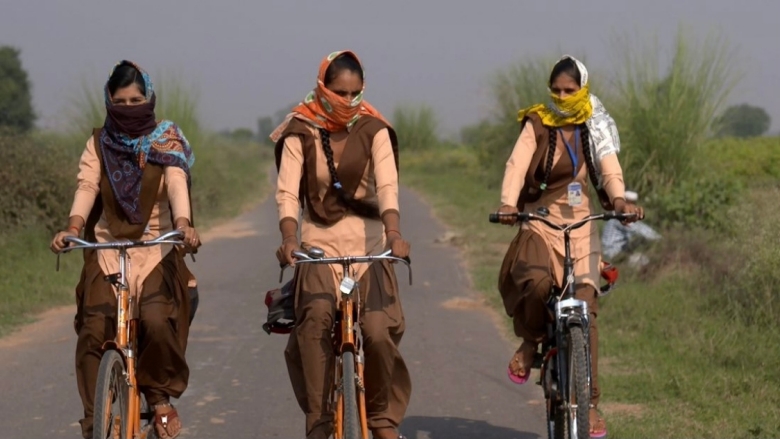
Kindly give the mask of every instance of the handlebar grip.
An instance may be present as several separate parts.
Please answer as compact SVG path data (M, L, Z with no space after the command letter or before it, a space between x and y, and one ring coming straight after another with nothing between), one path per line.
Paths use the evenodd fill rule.
M491 213L490 215L489 213L489 222L492 223L499 223L499 214L495 213Z

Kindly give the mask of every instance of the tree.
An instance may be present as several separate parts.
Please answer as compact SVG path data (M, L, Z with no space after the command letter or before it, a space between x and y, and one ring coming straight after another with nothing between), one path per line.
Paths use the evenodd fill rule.
M32 108L31 87L27 73L22 66L19 49L3 45L0 49L0 128L8 128L25 132L33 128L36 117Z
M769 115L763 108L746 104L729 106L716 121L716 129L719 136L727 136L743 138L760 136L764 134L768 131L771 124L771 119Z

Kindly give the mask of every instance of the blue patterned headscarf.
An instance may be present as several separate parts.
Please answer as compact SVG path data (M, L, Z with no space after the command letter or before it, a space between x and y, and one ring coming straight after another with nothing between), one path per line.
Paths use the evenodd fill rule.
M139 197L140 196L143 171L148 162L164 166L175 166L184 170L190 185L190 169L195 160L193 152L181 129L171 121L163 120L158 123L155 119L154 110L156 98L151 80L148 74L134 63L124 60L114 66L109 78L119 66L128 65L133 67L141 74L145 87L146 102L140 105L113 105L107 82L105 88L106 120L100 134L100 145L105 171L108 177L116 199L131 224L139 224L143 222Z

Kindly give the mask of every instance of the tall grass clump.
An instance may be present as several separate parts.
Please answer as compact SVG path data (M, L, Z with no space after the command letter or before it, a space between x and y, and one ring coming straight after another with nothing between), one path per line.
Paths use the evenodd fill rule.
M615 52L619 57L611 102L611 110L618 124L622 141L625 145L622 161L628 181L633 188L642 192L663 192L687 178L693 169L694 159L700 155L703 143L711 134L715 119L740 77L735 66L735 52L722 35L715 33L701 40L693 39L681 27L676 35L671 56L666 58L656 43L639 43L622 35L615 45Z
M436 148L439 143L438 133L439 124L434 111L429 105L421 105L417 106L407 104L397 107L394 111L392 120L399 142L403 150L420 151Z

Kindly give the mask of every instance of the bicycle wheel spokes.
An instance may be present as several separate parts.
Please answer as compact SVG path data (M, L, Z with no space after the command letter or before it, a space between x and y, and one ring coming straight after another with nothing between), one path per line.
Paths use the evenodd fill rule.
M114 350L109 350L103 355L99 368L95 399L93 439L123 439L128 423L127 415L129 390L127 385L124 362L120 354Z

